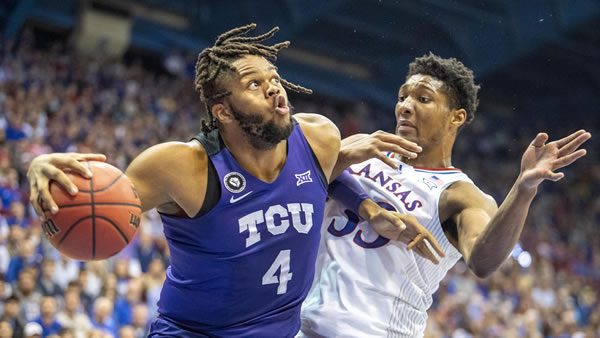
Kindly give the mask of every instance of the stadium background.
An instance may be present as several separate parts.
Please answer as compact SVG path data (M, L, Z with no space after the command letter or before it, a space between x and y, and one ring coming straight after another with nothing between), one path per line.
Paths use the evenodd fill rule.
M285 78L316 90L312 96L290 94L296 111L317 112L334 119L344 135L381 129L392 132L396 92L412 59L430 51L445 57L456 57L474 70L481 86L479 111L473 124L463 130L455 146L454 165L466 171L482 189L501 202L518 173L520 154L537 131L548 131L553 139L583 127L595 136L587 144L588 156L565 170L566 178L558 184L544 184L532 207L521 241L505 265L488 279L476 279L461 262L448 274L436 295L428 324L427 337L600 337L600 185L599 140L600 114L600 2L593 0L537 0L533 1L425 0L413 1L369 0L200 1L118 0L5 0L0 3L0 337L22 337L27 322L40 322L44 337L142 337L154 313L168 257L159 219L153 211L144 215L138 239L117 257L107 261L82 263L60 257L41 235L39 223L28 204L27 165L34 156L53 151L101 152L108 155L108 161L124 169L133 157L150 145L167 140L185 140L199 131L199 121L205 112L191 85L196 54L209 45L220 32L250 22L257 22L260 33L277 24L282 28L277 40L291 39L292 47L282 52L277 64ZM33 333L41 327L29 324L26 331Z

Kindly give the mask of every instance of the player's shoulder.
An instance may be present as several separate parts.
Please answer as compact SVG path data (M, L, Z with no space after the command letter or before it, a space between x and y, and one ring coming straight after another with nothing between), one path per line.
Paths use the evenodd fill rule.
M323 147L328 148L332 147L336 148L335 152L339 151L339 146L341 138L339 130L333 122L323 115L312 113L298 113L293 115L294 118L298 123L303 133L313 148L315 147L319 148Z
M446 202L450 208L458 211L470 208L497 209L497 204L493 197L483 191L472 182L464 180L460 180L451 184L442 194L441 200Z
M150 161L161 161L170 160L176 163L188 160L197 157L206 153L203 147L199 142L194 140L187 142L182 142L174 141L157 144L147 149L139 155Z
M196 141L184 142L177 142L173 141L157 144L145 150L134 159L128 168L128 172L138 172L136 173L160 176L161 173L175 172L172 168L177 168L176 172L184 173L188 167L192 171L207 165L207 158L205 150L200 143ZM171 175L161 175L165 177Z
M294 118L298 123L304 132L318 131L335 136L340 137L339 129L337 127L330 119L325 116L319 114L313 113L298 113L293 115Z
M293 116L298 123L307 141L318 160L322 170L328 180L336 162L341 144L341 137L338 129L333 122L326 117L322 115L310 113L298 113Z

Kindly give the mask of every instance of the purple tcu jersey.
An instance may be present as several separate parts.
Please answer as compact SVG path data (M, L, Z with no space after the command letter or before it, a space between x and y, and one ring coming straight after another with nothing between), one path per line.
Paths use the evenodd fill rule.
M238 164L216 133L206 138L198 137L205 147L213 166L213 177L219 177L215 195L220 195L213 207L195 218L161 215L170 250L171 260L159 303L159 312L161 316L192 332L213 336L293 337L300 328L300 308L312 284L323 216L327 188L321 169L298 124L294 120L294 129L288 141L287 159L277 179L268 184L251 175ZM208 191L206 199L210 199Z

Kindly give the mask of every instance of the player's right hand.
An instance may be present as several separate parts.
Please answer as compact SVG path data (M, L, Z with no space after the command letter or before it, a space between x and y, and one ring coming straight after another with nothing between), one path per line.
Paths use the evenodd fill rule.
M68 177L64 172L65 169L75 172L86 178L91 178L92 173L81 161L106 161L106 156L102 154L59 153L41 155L33 159L28 169L27 176L30 186L30 202L38 216L44 221L47 217L47 213L55 214L58 210L58 207L54 201L50 193L50 182L54 181L61 186L72 195L76 194L78 190L76 186Z

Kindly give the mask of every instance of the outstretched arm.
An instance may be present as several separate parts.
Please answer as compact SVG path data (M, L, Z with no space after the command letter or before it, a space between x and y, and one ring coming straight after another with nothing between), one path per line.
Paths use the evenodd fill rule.
M449 219L458 227L458 248L473 272L480 277L486 277L498 268L510 253L520 237L531 203L536 195L539 184L545 180L557 181L563 178L565 174L555 171L572 163L586 154L585 150L578 148L591 137L590 133L580 130L560 140L547 143L548 135L544 133L538 134L523 154L520 173L512 188L501 205L496 207L495 202L471 184L459 182L450 187L442 196L440 206L440 215L442 220Z
M194 143L168 142L149 148L136 157L127 169L125 173L135 187L142 203L142 210L145 211L170 202L175 202L189 215L194 215L194 211L199 210L203 199L198 202L198 197L188 198L183 195L187 192L201 196L205 193L207 158L202 148ZM75 185L63 171L68 170L73 171L89 179L86 166L81 163L85 161L105 161L106 157L100 154L54 153L36 157L31 163L27 174L30 185L31 195L30 201L39 216L43 219L57 212L58 208L49 191L50 182L54 181L72 194L76 194L77 190ZM190 182L181 179L181 177L198 177L198 184L193 184L199 191L189 188ZM175 197L173 191L185 191ZM170 163L172 166L165 166L164 163ZM176 166L179 170L170 170ZM191 203L185 201L195 201Z

